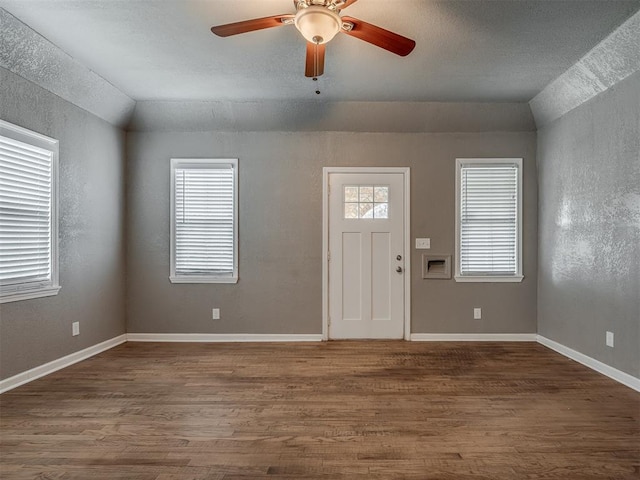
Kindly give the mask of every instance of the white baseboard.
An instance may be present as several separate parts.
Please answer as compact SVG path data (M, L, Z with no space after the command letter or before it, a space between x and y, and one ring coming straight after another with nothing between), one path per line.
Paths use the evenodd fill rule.
M322 341L322 334L170 334L148 333L130 333L126 335L128 341L141 342L205 342L209 343L232 342L318 342Z
M460 341L481 342L485 341L490 342L535 342L537 339L537 335L533 333L519 334L439 334L415 333L410 335L410 341Z
M601 362L595 359L547 338L537 334L537 342L565 356L594 370L639 392L640 392L640 379Z
M128 341L141 342L318 342L322 341L322 334L175 334L130 333L121 335L82 350L0 381L0 394L86 359ZM640 392L640 379L612 367L572 349L540 335L534 334L421 334L417 333L410 336L411 341L480 341L503 342L537 342L608 377L633 389Z
M39 366L0 381L0 394L7 391L74 364L121 344L127 341L127 335L123 334L95 345Z

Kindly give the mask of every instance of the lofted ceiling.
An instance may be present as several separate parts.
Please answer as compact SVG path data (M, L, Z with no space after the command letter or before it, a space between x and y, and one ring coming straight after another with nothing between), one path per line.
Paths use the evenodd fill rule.
M432 101L527 102L640 8L640 0L361 0L342 12L417 40L416 49L405 59L340 33L327 47L325 73L318 82L323 99L335 101ZM292 25L222 39L210 33L210 26L265 16L295 12L292 0L0 0L0 6L135 100L219 100L250 101L290 99L315 99L316 84L304 76L305 41Z

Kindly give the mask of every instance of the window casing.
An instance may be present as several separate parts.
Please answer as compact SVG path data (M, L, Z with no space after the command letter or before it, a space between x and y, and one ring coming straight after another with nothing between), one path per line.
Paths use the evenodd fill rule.
M522 267L522 158L517 158L456 159L456 269L455 280L459 282L519 282L523 280Z
M171 159L171 256L170 279L172 283L236 283L238 279L238 221L237 204L238 198L237 159Z
M60 291L58 265L58 171L59 141L0 120L0 303L16 301L55 295Z

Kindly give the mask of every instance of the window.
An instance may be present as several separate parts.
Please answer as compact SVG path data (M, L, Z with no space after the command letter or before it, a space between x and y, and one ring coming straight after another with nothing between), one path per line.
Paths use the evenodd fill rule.
M237 236L237 159L171 159L171 265L170 280L174 283L234 283L238 282Z
M0 303L57 295L59 290L57 229L58 231L57 202L58 141L0 120Z
M344 218L347 219L388 219L388 205L389 187L377 185L354 185L352 186L344 186Z
M521 242L522 220L522 159L456 159L456 281L481 282L522 282L522 251Z

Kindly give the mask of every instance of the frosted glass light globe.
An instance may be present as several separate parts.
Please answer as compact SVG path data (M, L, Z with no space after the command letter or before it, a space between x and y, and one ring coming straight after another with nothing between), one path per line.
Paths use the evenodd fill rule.
M312 6L300 10L295 14L294 24L307 41L318 44L324 44L330 41L340 30L342 26L342 21L337 13L321 6Z

